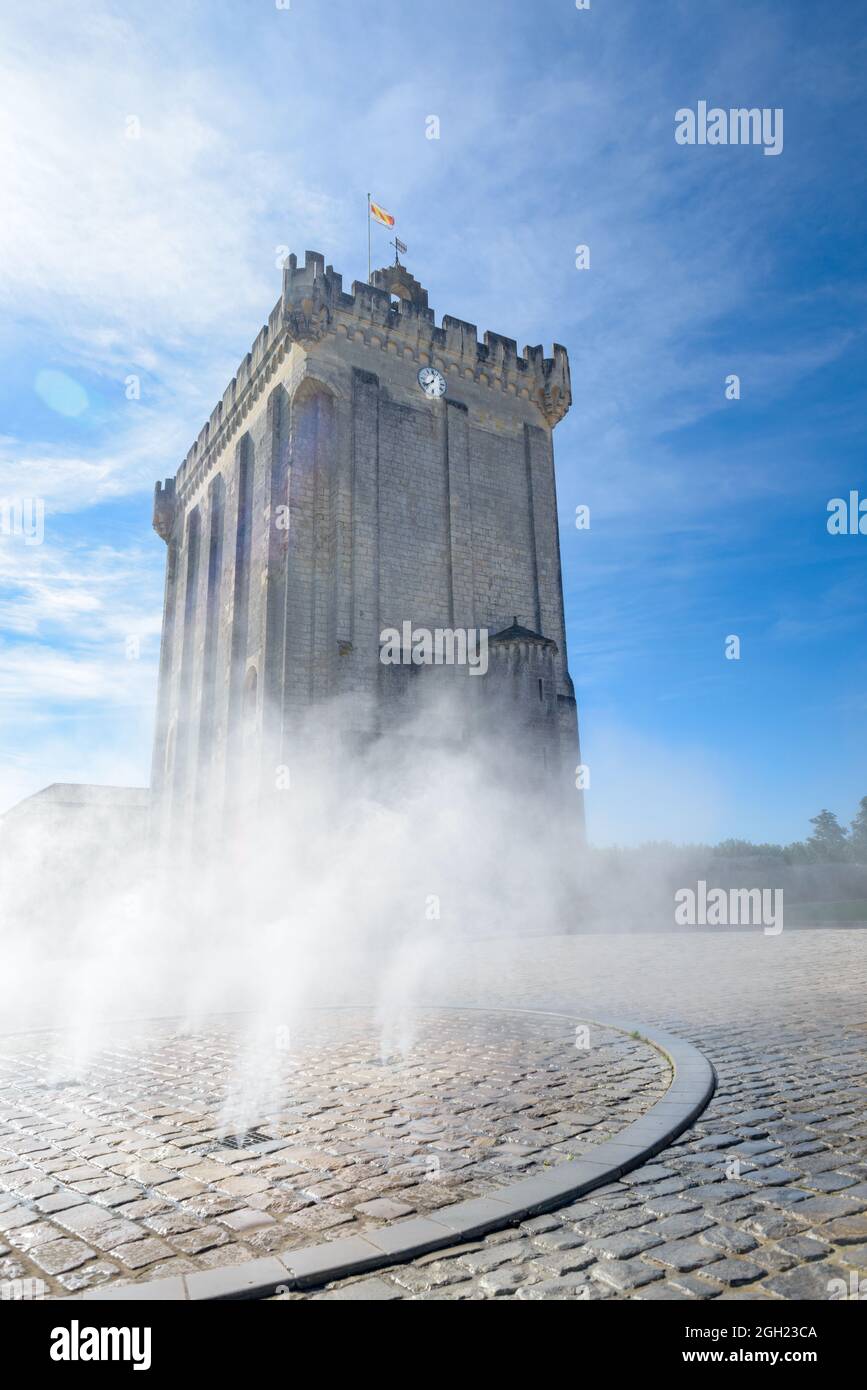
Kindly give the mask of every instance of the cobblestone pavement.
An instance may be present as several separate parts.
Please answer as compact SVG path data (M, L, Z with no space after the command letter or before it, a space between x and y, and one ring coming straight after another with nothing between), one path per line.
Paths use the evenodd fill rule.
M354 1232L466 1198L564 1160L620 1130L659 1099L670 1083L670 1066L654 1048L622 1032L593 1025L586 1035L557 1017L440 1010L404 1016L399 1050L369 1010L308 1013L291 1032L279 1028L245 1049L238 1022L225 1019L181 1037L169 1022L111 1029L83 1066L75 1057L75 1040L61 1033L0 1038L0 1282L37 1279L55 1296L112 1282L133 1282L228 1264Z
M496 942L470 949L460 971L472 996L500 1003L519 994L528 1007L554 1007L602 996L609 1010L639 1017L687 1037L713 1061L720 1079L716 1095L695 1126L653 1161L583 1201L467 1245L309 1294L287 1294L282 1299L680 1299L737 1298L777 1300L867 1296L867 1025L867 932L857 931L792 931L774 939L752 934L599 938L551 938L544 943Z

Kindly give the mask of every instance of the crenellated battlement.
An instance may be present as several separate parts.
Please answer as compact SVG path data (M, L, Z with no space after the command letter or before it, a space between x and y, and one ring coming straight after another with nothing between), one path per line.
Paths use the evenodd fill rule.
M293 343L315 342L331 335L401 356L423 365L439 366L456 388L459 382L474 383L534 402L552 429L568 411L572 398L567 349L555 343L552 357L546 357L542 346L525 346L519 356L516 340L488 330L480 343L476 325L447 315L438 328L425 290L403 266L386 267L373 273L372 283L353 281L351 294L344 291L342 278L318 251L306 251L303 266L293 252L284 262L282 294L177 472L178 496L186 495L238 427Z

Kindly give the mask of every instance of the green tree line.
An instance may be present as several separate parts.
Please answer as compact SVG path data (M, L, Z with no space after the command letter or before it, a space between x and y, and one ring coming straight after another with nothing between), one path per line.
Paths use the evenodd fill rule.
M824 809L811 819L812 833L807 839L784 846L775 844L756 844L740 839L727 839L714 847L714 855L731 858L752 857L777 858L789 863L816 863L851 862L867 865L867 795L861 799L857 811L848 828L840 824L834 811Z

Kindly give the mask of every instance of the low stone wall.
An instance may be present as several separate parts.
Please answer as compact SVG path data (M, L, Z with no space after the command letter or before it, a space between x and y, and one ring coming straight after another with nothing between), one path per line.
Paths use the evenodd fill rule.
M123 889L136 855L146 853L150 796L147 788L102 786L81 784L53 784L12 807L0 820L0 896L10 920L21 919L29 931L50 931L57 926L66 932L71 903L93 900L99 888Z

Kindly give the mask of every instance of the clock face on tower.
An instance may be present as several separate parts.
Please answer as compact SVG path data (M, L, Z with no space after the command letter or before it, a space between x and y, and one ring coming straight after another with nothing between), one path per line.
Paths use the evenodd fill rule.
M443 397L447 388L446 378L436 369L429 366L423 366L418 373L418 382L427 397L434 399Z

